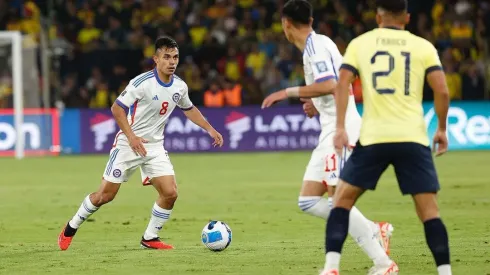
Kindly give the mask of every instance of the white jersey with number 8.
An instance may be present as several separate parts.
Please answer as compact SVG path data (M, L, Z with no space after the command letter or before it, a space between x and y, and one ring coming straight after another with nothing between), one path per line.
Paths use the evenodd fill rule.
M105 180L114 183L126 182L139 166L143 184L148 184L151 179L155 177L174 175L174 170L167 153L163 146L164 138L164 128L172 112L176 106L184 110L192 109L193 105L188 96L188 89L186 83L174 74L168 84L160 80L156 71L152 70L133 78L115 102L128 113L128 121L134 134L149 141L143 144L148 154L144 157L137 155L130 147L127 137L120 131L116 136L103 176Z
M164 134L164 128L168 120L170 115L176 106L184 110L189 110L193 108L193 105L189 98L187 84L174 74L168 84L159 79L155 69L154 70L144 73L132 79L124 91L117 98L116 103L127 111L128 115L128 120L135 135L144 138L149 142L148 145L157 144L163 146ZM114 146L124 145L129 146L127 138L121 131L116 136Z

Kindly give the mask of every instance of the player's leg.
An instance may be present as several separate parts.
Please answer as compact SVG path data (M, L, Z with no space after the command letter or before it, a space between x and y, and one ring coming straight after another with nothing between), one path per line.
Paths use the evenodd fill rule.
M398 150L403 153L403 157L397 158L394 163L395 171L402 193L412 195L415 204L417 215L423 224L427 243L433 255L438 271L440 275L451 275L449 240L447 230L440 217L436 195L440 188L430 149L430 148L414 143L406 143L400 144Z
M118 193L121 183L127 181L128 177L133 173L134 167L129 166L126 164L131 163L131 159L135 158L134 153L130 150L122 150L118 148L114 148L110 153L110 156L105 169L102 181L98 190L90 194L85 197L76 213L66 225L60 234L58 240L59 247L63 250L68 249L74 236L81 225L85 221L103 205L112 201Z
M308 164L303 178L303 182L298 199L298 206L303 212L326 220L328 217L333 204L331 193L333 193L333 186L329 186L325 181L325 168L326 162L329 158L327 155L328 151L325 146L319 145L312 153L311 158ZM329 191L329 197L324 199L323 195Z
M340 169L344 162L350 155L347 151L341 159L337 156L332 146L320 146L313 151L312 156L305 173L303 186L300 192L299 203L300 209L309 214L320 217L327 220L333 203L332 200L338 180ZM387 255L385 247L379 245L382 243L389 244L389 240L391 232L387 231L382 235L377 224L367 219L363 215L358 209L354 207L351 212L350 219L349 234L358 244L373 262L375 266L383 266L390 265L391 261ZM329 199L323 198L324 193L329 193ZM372 236L383 236L381 240Z
M302 185L298 199L298 204L301 210L305 213L318 217L325 219L328 219L329 214L333 204L331 197L325 199L323 196L327 191L327 186L320 181L305 180Z
M369 147L363 147L358 145L354 150L341 173L334 199L334 205L327 223L326 236L326 249L327 253L326 257L325 274L330 270L338 271L340 260L340 256L343 244L348 233L353 237L373 261L375 265L371 270L369 274L384 274L389 271L397 272L398 268L394 262L389 258L374 236L372 229L372 222L366 219L359 210L354 207L355 202L366 189L374 189L379 178L388 165L388 161L384 160L382 156L376 156Z
M75 230L79 228L84 221L85 221L93 214L103 205L110 202L114 199L117 194L120 187L120 183L114 183L103 179L98 191L92 193L86 196L81 205L76 213L69 222L68 226Z
M360 188L341 181L338 188L337 188L335 196L334 208L332 210L327 222L326 235L326 260L325 271L334 270L338 271L339 267L341 251L349 230L349 226L353 226L353 224L349 224L350 212L359 196L365 191Z
M176 182L173 167L165 152L161 152L158 156L142 165L142 177L149 178L149 181L158 192L158 197L153 206L152 209L150 220L141 241L141 245L146 248L157 249L173 249L171 245L163 243L159 238L158 233L169 219L178 196Z
M354 206L350 213L350 220L349 233L358 244L373 261L376 266L385 265L390 262L389 257L385 256L389 254L389 248L391 236L394 229L390 223L386 222L374 222L368 219ZM341 170L352 153L352 150L344 149L342 157L338 158L338 163L340 163L340 170ZM384 249L384 254L379 248L379 244ZM366 229L366 224L370 226L371 230ZM337 179L332 182L336 185ZM372 236L376 236L373 240Z

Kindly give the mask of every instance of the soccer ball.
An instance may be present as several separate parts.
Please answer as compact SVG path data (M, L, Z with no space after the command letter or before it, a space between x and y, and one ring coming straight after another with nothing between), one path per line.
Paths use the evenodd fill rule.
M202 242L206 247L212 251L216 252L225 250L230 244L232 239L232 232L229 226L225 223L221 221L211 221L203 228L201 238Z

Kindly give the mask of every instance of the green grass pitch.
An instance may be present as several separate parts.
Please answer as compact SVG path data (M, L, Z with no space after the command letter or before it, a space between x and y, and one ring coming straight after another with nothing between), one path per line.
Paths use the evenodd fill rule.
M305 167L309 158L309 152L292 153L242 154L193 154L171 155L177 175L180 196L170 220L165 226L161 236L177 248L172 251L141 250L139 241L147 224L156 193L152 187L143 187L137 173L123 186L116 200L102 208L78 232L69 250L60 252L57 246L57 235L88 193L97 189L108 156L67 156L55 158L33 158L20 161L12 159L0 159L1 174L0 187L0 274L317 274L324 262L324 221L301 213L297 205L297 197ZM435 161L442 185L440 196L441 213L449 232L454 274L480 275L490 274L490 152L451 152ZM382 178L377 190L364 195L358 203L360 209L369 219L390 221L395 227L391 251L403 274L436 274L432 256L425 243L422 225L418 222L411 199L400 194L391 168ZM218 253L209 252L200 242L200 231L211 218L226 221L233 231L233 241L226 251ZM365 274L372 263L349 238L341 262L342 274Z

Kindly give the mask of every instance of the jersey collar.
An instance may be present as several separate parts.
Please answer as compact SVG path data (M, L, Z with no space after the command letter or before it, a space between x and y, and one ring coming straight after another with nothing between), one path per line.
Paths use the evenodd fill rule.
M382 28L397 30L403 30L401 28L393 26L386 26Z
M153 69L155 77L155 78L160 85L164 87L168 87L172 86L174 80L174 76L172 75L170 82L168 83L163 82L159 77L156 69L157 68Z
M305 41L305 47L303 51L303 56L305 52L308 44L309 40L312 39L312 35L315 34L315 31L311 31L308 35Z

